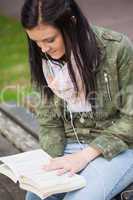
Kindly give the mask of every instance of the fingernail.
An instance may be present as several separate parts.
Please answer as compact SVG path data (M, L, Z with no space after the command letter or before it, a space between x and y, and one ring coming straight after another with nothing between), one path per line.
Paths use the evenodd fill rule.
M74 173L68 173L69 178L70 177L74 176Z

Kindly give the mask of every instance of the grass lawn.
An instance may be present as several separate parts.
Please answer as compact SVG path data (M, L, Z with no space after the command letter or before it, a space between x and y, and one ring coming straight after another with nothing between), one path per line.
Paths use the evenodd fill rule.
M20 22L17 21L3 16L0 16L0 102L7 101L20 101L23 97L25 95L30 91L30 82L29 69L28 58L27 45L26 36L21 26Z

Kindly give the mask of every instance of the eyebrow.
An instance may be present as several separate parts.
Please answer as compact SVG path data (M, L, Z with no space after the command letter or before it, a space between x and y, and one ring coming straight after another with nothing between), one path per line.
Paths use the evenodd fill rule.
M45 38L41 40L33 40L36 42L42 41L46 41L50 39L56 38L57 36L57 34L52 36L51 37Z

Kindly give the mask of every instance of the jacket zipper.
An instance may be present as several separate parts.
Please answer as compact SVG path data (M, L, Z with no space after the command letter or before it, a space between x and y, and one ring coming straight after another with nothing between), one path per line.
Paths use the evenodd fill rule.
M105 71L104 73L104 78L106 85L107 93L110 101L112 101L111 93L109 79L108 75Z

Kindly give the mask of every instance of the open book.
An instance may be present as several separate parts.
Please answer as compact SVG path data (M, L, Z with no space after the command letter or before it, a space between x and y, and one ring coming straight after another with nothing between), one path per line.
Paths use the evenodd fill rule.
M60 176L58 175L56 170L52 171L46 171L43 169L43 165L48 163L50 158L51 158L47 153L40 149L36 149L38 150L34 150L26 152L8 156L2 157L0 157L0 161L3 163L0 166L0 173L5 175L9 177L10 179L16 183L19 182L20 188L34 193L43 199L53 194L62 193L70 191L79 189L85 186L86 182L84 178L80 175L75 174L74 176L68 176L68 172Z

